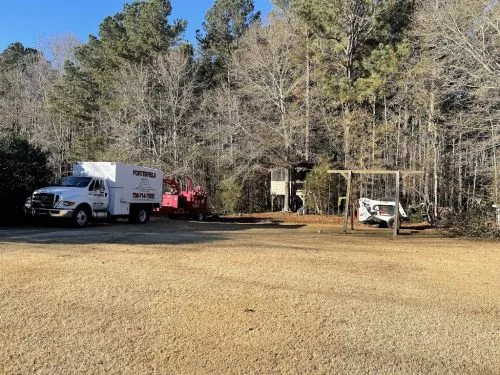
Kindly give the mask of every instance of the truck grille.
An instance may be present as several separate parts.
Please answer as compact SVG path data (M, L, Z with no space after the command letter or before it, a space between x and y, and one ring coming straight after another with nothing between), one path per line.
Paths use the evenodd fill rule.
M35 208L53 208L55 204L56 200L57 197L53 194L49 193L36 193L33 195L32 202L32 207Z

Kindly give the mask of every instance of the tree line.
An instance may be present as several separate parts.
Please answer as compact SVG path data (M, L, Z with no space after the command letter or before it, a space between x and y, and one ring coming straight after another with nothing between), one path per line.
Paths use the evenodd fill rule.
M382 169L421 170L422 174L409 176L402 185L405 203L424 204L437 212L439 206L463 212L478 204L500 203L500 99L500 5L494 0L275 0L273 9L264 22L251 0L215 0L193 45L182 39L187 21L170 19L172 8L168 0L149 0L126 4L122 11L101 21L98 34L82 45L72 37L54 38L43 48L33 49L14 42L0 54L0 134L16 133L48 153L50 166L57 176L65 174L66 166L77 160L109 160L143 164L160 168L170 175L188 175L207 186L210 192L239 190L241 208L256 210L269 209L269 170L283 167L289 180L290 170L303 161L339 169ZM357 195L379 196L391 193L393 182L369 175L356 181Z

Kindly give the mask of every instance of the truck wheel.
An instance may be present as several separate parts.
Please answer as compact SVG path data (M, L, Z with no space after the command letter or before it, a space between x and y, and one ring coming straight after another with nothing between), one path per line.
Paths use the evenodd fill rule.
M90 212L88 208L84 206L80 206L75 209L75 210L73 214L73 224L78 228L82 228L84 227L89 223L90 219Z
M197 213L196 217L197 221L203 221L205 217L203 211L202 213L201 211Z
M148 221L149 217L149 213L147 209L142 207L138 209L136 215L136 223L140 224L144 224Z
M129 223L140 224L144 224L149 220L151 212L151 208L147 206L141 206L137 205L130 208Z

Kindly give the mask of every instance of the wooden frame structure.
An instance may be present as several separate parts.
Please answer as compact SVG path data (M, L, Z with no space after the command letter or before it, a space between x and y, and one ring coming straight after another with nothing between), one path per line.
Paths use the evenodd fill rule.
M327 173L332 174L341 174L347 181L346 203L345 204L344 214L343 233L347 235L347 223L349 214L349 210L352 192L352 174L377 174L386 175L388 174L395 175L396 180L395 207L395 218L393 226L393 236L396 237L399 233L399 207L400 185L400 178L403 177L414 174L421 174L423 171L414 171L406 170L402 171L398 170L397 171L379 170L328 170ZM353 230L353 216L351 216L351 230Z

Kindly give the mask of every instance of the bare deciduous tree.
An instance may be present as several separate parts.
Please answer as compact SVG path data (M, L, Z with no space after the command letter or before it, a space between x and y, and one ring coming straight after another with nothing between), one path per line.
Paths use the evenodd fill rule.
M290 25L283 20L275 19L267 28L252 27L240 41L240 49L236 52L233 64L235 78L238 83L247 116L243 128L248 144L258 152L260 157L273 165L282 167L286 169L286 177L285 184L289 187L289 168L305 155L303 126L300 115L297 93L303 81L303 67L296 59L297 48L300 48L299 41ZM286 189L284 210L288 210L289 191Z

